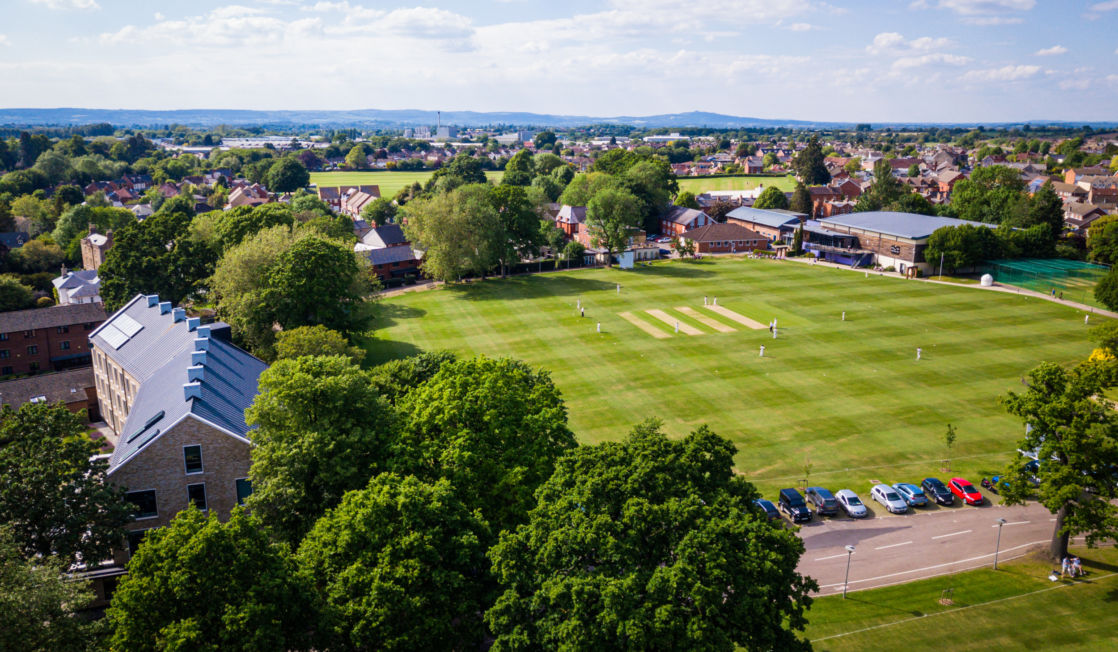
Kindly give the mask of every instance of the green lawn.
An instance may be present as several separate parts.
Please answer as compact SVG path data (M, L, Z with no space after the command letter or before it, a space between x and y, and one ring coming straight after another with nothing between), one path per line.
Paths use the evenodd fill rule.
M905 280L787 262L740 259L709 259L695 262L664 262L630 271L594 269L494 280L402 295L383 300L377 308L376 339L366 342L371 363L433 349L519 358L549 370L566 399L572 428L585 443L619 439L639 420L653 416L663 419L668 433L679 436L705 422L738 445L737 468L767 493L801 478L805 461L810 462L812 482L864 492L876 480L914 480L938 470L944 451L941 437L949 422L959 429L952 469L974 479L997 472L1008 459L1023 426L1000 407L997 398L1020 386L1021 375L1043 360L1069 365L1091 353L1081 312L1049 302L1007 294ZM764 324L777 317L779 339L773 340L768 330L751 330L703 308L703 296L718 297L718 304ZM703 335L687 336L643 311L656 308ZM735 331L724 334L674 308L686 306ZM656 339L617 315L627 310L667 338ZM583 320L575 309L579 298L587 310ZM923 361L915 361L915 348L923 348Z
M755 175L739 175L741 176L706 178L702 177L684 178L678 179L680 191L688 190L697 195L711 190L747 190L755 188L762 184L766 187L774 185L785 191L792 191L795 187L795 180L792 176L784 177L761 176Z
M878 589L851 593L845 601L839 595L816 599L809 614L807 634L816 650L1014 650L1019 649L1112 650L1118 647L1118 575L1118 551L1113 548L1078 551L1088 575L1081 579L1050 582L1047 575L1052 566L1036 559L1001 564L998 571L984 569ZM945 589L949 589L953 605L940 605Z
M380 186L381 196L391 198L401 189L416 182L423 184L432 176L433 171L402 172L386 171L365 171L349 172L311 172L310 177L310 182L319 186L361 185L374 184ZM488 171L487 176L492 182L499 182L503 172L497 171Z

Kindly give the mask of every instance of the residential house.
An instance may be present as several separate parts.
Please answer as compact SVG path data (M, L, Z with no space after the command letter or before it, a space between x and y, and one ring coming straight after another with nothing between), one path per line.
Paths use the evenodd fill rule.
M556 220L556 226L560 229L570 238L575 238L584 227L586 216L586 207L582 206L575 206L563 205L559 210Z
M375 195L362 191L356 191L344 196L342 204L342 213L352 218L356 218L360 216L364 208L379 198L379 195Z
M1052 187L1054 191L1065 203L1074 202L1086 202L1089 192L1078 185L1064 182L1053 182Z
M673 205L661 216L660 221L661 234L669 237L681 235L685 232L714 222L713 218L698 210Z
M88 365L90 361L88 336L105 318L105 311L101 303L81 303L0 313L0 376L30 374L53 370L61 370Z
M79 415L85 423L101 421L92 367L87 366L65 371L39 374L0 382L0 402L16 410L25 403L63 403L72 412Z
M387 284L396 281L400 281L409 276L418 277L420 261L399 225L395 224L387 224L368 230L354 247L355 251L364 253L383 283Z
M735 253L767 248L768 239L764 236L747 228L731 223L711 223L682 233L680 238L694 243L697 253Z
M199 318L188 318L182 308L174 308L154 295L138 295L91 334L95 380L101 413L120 438L109 461L107 480L125 491L125 498L134 505L134 519L128 526L128 553L133 552L147 530L168 525L173 517L191 504L223 519L252 492L248 476L251 449L250 430L243 415L257 394L258 378L268 365L228 342L228 325L201 326ZM116 560L123 565L126 555L122 553Z
M258 206L267 203L271 201L271 196L267 189L259 184L249 184L236 184L230 193L225 208L227 210L241 206Z
M1083 176L1108 176L1111 174L1108 168L1101 166L1093 166L1089 167L1067 169L1064 174L1064 183L1071 184L1076 184Z
M1087 230L1093 222L1105 215L1106 213L1100 206L1093 204L1081 202L1071 202L1064 205L1064 222L1067 229L1075 233L1086 235Z
M100 280L96 270L79 270L69 271L63 266L61 275L52 280L58 299L59 305L65 305L85 303L101 303L102 300L99 293L100 285Z

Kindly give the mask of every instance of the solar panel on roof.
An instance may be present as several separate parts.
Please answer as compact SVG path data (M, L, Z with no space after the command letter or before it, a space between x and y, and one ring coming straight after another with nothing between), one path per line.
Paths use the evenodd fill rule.
M126 314L121 314L113 321L113 325L126 335L129 339L137 333L144 327L141 324Z
M129 337L123 332L118 329L113 325L109 324L104 327L98 334L115 349L119 349L122 345L128 341Z

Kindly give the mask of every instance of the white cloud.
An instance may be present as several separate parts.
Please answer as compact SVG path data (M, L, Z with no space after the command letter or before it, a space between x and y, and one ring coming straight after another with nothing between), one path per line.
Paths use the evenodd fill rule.
M788 29L792 31L802 32L803 31L809 31L816 28L814 26L808 23L794 23L790 25L789 24Z
M10 46L11 44L6 34L0 34L0 46Z
M987 82L1016 81L1030 78L1036 76L1041 70L1040 66L1030 65L1009 65L999 68L970 70L962 76L965 81L976 82Z
M68 9L77 9L86 10L101 9L96 0L31 0L31 3L43 5L53 10Z
M1058 87L1062 90L1086 90L1090 84L1090 79L1085 77L1077 78L1064 80L1058 83Z
M1038 50L1035 53L1036 56L1055 56L1064 54L1068 52L1068 48L1061 45L1056 45L1051 47Z
M872 43L866 47L866 51L871 54L896 53L905 53L926 52L946 48L952 46L952 41L947 38L920 37L908 41L902 34L895 32L884 32L875 36Z
M971 61L969 57L958 55L943 53L935 53L912 57L901 57L893 62L892 67L895 70L904 70L927 65L938 64L957 66L965 65Z
M1118 0L1110 0L1097 3L1090 6L1088 10L1092 12L1102 12L1118 10Z
M914 0L909 7L913 9L927 9L932 8L949 10L961 17L963 22L974 25L1000 25L1021 23L1022 19L1017 13L1028 11L1036 6L1036 0Z

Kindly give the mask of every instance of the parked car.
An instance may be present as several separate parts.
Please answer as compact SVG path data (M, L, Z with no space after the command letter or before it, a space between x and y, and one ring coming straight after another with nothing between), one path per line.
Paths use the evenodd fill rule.
M882 505L890 512L896 514L902 514L907 512L909 508L908 504L899 494L894 488L886 484L878 484L871 489L871 497Z
M868 514L868 510L856 493L848 489L842 489L835 494L835 498L839 505L848 516L852 518L865 518Z
M957 477L951 479L948 484L950 491L957 497L970 505L980 505L984 502L984 498L980 492L968 481L962 478Z
M806 504L801 494L794 488L780 489L778 502L780 510L784 512L794 522L804 522L812 520L812 513Z
M770 520L779 520L780 516L779 512L774 504L770 501L766 499L758 499L754 502Z
M923 490L918 486L908 483L898 483L893 485L904 501L909 505L913 507L924 507L929 504L928 500Z
M1024 465L1024 469L1028 476L1028 482L1035 487L1040 485L1039 473L1041 462L1037 459L1032 459Z
M953 505L954 500L954 496L944 483L935 477L926 478L921 482L921 486L925 492L926 496L930 497L938 504L949 506Z
M827 489L820 487L809 487L806 492L806 498L815 508L817 513L821 516L834 516L838 514L838 505L833 495Z

